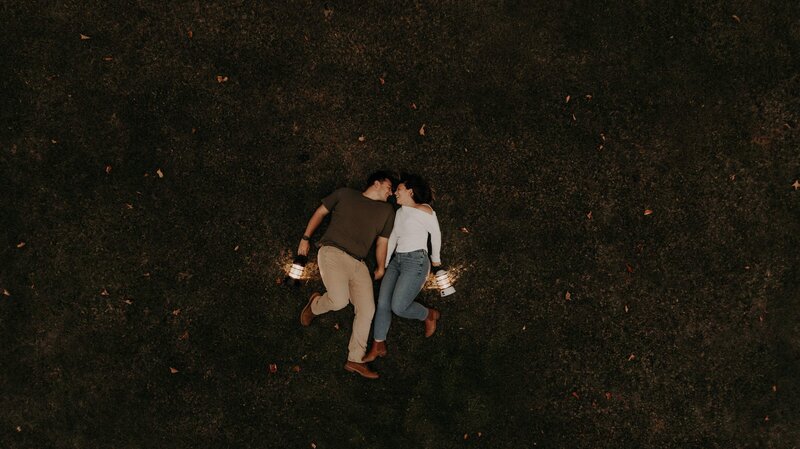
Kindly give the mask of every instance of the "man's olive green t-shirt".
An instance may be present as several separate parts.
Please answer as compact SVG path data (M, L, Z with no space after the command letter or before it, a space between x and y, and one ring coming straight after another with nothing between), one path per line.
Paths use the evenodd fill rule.
M359 191L349 188L340 188L322 200L323 205L331 212L331 219L328 227L320 242L321 246L330 245L343 250L352 256L361 259L366 258L373 243L378 235L389 239L394 223L394 208L387 202L373 200L366 197Z

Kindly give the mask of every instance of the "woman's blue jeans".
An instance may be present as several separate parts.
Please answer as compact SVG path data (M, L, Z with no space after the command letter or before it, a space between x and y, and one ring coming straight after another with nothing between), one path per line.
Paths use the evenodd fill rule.
M405 253L395 253L386 270L380 288L377 308L375 316L373 336L375 340L380 341L386 340L392 317L392 312L403 318L419 320L426 320L429 310L414 300L424 285L430 270L429 258L426 251L420 250Z

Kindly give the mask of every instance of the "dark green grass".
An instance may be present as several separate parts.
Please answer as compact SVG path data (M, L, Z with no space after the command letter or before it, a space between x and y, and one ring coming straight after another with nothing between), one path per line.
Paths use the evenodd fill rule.
M0 287L10 294L0 298L0 448L174 447L492 447L737 447L794 448L800 442L798 269L799 193L790 186L800 175L800 10L794 2L395 2L378 6L341 2L95 2L35 2L0 4ZM416 171L432 179L438 193L437 210L444 236L443 258L459 272L456 295L442 299L427 290L420 299L444 314L436 336L424 340L421 324L395 319L389 339L390 356L373 364L383 377L372 383L343 371L352 309L320 317L308 330L299 327L298 313L320 278L296 291L276 283L319 199L340 185L358 186L370 171L383 167Z

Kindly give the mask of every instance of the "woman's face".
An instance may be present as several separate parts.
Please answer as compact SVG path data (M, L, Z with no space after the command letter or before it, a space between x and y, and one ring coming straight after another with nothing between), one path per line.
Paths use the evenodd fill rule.
M410 206L415 204L412 195L413 191L406 188L405 184L401 183L398 186L395 192L395 196L397 201L397 204L402 205Z

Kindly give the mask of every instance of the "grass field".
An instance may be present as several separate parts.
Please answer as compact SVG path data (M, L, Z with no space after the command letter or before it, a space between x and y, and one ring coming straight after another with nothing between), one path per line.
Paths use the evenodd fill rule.
M0 448L787 448L800 447L800 3L788 1L568 1L226 2L31 1L0 4ZM420 299L443 312L438 333L425 340L420 323L395 319L389 338L389 356L372 364L382 378L372 382L344 371L353 308L320 317L310 328L301 328L297 318L310 293L322 287L318 274L294 291L279 281L319 200L338 186L359 187L369 173L380 168L418 172L433 181L443 236L442 258L458 274L456 294L441 299L430 289Z

